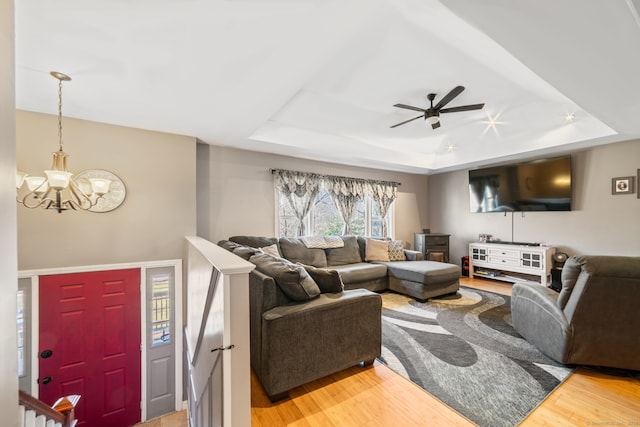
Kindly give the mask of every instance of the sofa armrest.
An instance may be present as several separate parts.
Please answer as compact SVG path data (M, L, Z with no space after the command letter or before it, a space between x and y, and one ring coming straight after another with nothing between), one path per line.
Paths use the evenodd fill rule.
M563 312L557 304L558 293L543 286L520 283L515 283L512 288L511 306L513 326L518 333L548 356L557 361L562 363L566 360L572 337L572 330Z
M422 252L418 251L409 250L405 249L404 251L406 260L409 261L419 261L424 260L424 256Z
M261 334L263 317L263 313L279 305L285 304L289 302L280 289L273 278L254 269L249 274L249 293L250 315L250 336L251 358L251 365L254 369L259 374L261 363L260 357L261 353Z
M363 289L355 289L337 293L325 293L312 300L300 303L296 302L274 308L263 314L261 357L262 365L257 375L269 396L278 395L302 384L306 383L365 361L373 360L381 355L381 310L382 300L379 294Z

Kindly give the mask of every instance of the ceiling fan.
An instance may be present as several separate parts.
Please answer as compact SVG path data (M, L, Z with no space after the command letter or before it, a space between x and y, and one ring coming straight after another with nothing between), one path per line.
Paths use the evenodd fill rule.
M462 86L456 86L434 106L433 104L436 94L432 93L428 94L427 98L430 102L430 107L427 109L420 108L404 104L395 104L394 107L423 112L423 114L389 127L394 128L420 118L423 117L427 123L431 124L432 129L440 128L439 113L446 113L483 109L484 103L447 108L442 108L462 92L465 88Z

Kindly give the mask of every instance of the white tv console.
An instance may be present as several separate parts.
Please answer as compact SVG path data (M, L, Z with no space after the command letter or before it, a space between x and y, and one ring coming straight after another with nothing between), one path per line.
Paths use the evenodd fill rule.
M509 244L491 243L469 243L469 275L471 279L475 276L510 282L523 282L536 283L548 287L551 282L552 257L555 252L555 248L549 247Z

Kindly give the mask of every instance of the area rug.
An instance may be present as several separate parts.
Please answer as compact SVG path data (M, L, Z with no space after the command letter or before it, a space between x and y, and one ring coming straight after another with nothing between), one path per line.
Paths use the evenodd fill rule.
M462 287L456 295L433 299L424 303L393 293L383 293L383 311L382 315L383 347L380 361L396 372L420 386L446 404L480 426L495 427L512 427L518 424L556 388L573 370L551 360L522 338L513 328L511 322L510 297L489 292Z

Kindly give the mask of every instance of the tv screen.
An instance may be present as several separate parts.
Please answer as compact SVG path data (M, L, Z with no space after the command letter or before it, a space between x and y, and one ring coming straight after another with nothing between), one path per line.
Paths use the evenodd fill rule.
M564 156L555 158L537 160L514 164L469 170L470 212L540 211L570 211L572 194L571 177L571 156Z

